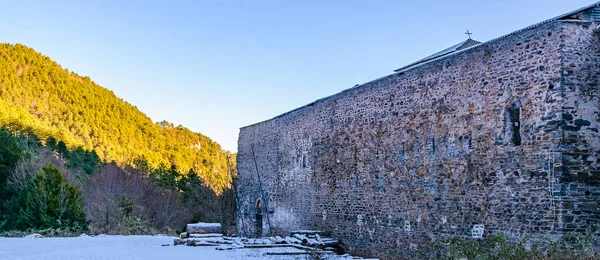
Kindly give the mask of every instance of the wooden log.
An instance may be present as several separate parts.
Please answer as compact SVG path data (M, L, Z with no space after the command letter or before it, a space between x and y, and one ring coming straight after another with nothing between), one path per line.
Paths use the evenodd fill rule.
M306 251L299 252L295 251L297 252L267 252L264 254L269 255L306 255L310 254L310 253Z
M286 244L245 244L244 247L247 248L271 248L288 247L294 247L294 245Z
M339 247L339 240L335 239L331 239L333 240L324 240L322 241L322 245L325 247Z
M194 246L195 245L195 241L193 239L189 239L188 241L187 239L187 246Z
M180 245L185 244L187 243L187 239L174 239L174 245Z
M221 244L212 243L205 241L201 240L189 239L187 241L187 245L190 246L195 246L193 247L202 246L218 246Z
M298 234L307 236L308 237L312 237L318 234L320 236L329 236L330 234L330 232L318 230L298 230L290 232L292 237L294 234Z
M287 242L285 243L292 244L299 244L303 241L293 237L289 237L289 236L284 239Z
M275 244L283 244L287 243L286 240L279 236L275 236L277 237L274 237L272 241L274 241Z
M205 234L189 234L188 237L193 238L222 238L223 236L222 234L218 233L209 233Z
M188 224L187 225L187 233L190 234L199 234L218 233L222 233L221 223L210 223L198 222L200 223Z
M221 244L231 244L235 243L233 241L225 240L221 240L205 239L207 240L203 240L208 243Z
M193 246L197 247L198 246L220 246L220 244L209 243L205 242L196 241Z

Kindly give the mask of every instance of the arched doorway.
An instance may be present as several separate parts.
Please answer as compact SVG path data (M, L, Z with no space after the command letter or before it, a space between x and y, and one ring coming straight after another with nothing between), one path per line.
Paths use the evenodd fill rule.
M258 237L262 237L263 233L262 231L263 229L263 222L262 207L263 207L261 198L258 198L255 203L256 222L255 223L255 236Z

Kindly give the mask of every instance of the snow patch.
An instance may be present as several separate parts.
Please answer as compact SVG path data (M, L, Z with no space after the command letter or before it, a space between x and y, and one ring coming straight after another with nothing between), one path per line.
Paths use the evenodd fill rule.
M44 238L44 236L40 234L35 233L33 234L32 234L24 236L24 238L32 239L43 238Z

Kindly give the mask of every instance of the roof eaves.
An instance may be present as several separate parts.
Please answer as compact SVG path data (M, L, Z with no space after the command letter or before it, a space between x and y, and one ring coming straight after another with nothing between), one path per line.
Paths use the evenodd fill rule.
M414 63L398 69L393 71L397 74L404 72L430 63L439 60L449 57L454 56L459 54L476 48L483 45L489 44L513 35L530 29L535 28L548 23L567 18L571 16L582 12L591 8L600 7L600 2L595 3L555 17L532 25L526 27L494 39L490 40L486 42L480 43L467 48L460 50L432 59L418 63Z

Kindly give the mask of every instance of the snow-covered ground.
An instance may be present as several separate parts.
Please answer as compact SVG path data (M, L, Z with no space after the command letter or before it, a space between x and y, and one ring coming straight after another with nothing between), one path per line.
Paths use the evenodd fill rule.
M0 259L27 259L44 260L67 259L138 259L142 260L165 259L252 259L275 259L279 260L296 259L311 259L308 255L278 256L267 255L266 252L302 252L302 250L291 248L245 249L239 249L223 251L215 250L215 247L203 247L173 246L174 237L162 236L115 236L101 235L92 237L85 236L69 238L0 238ZM332 259L341 259L341 257L332 257Z

